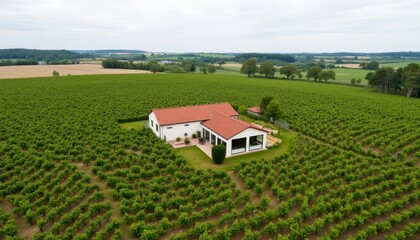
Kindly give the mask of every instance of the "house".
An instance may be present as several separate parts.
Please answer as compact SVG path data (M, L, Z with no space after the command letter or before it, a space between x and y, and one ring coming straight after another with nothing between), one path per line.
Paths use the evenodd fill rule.
M254 115L256 116L260 116L261 114L261 110L259 106L253 106L255 107L251 107L247 109L248 114Z
M213 145L222 144L226 146L227 151L226 156L258 150L266 148L267 131L258 127L237 119L238 114L229 103L221 103L180 107L157 109L151 110L149 114L149 127L158 137L167 141L172 141L179 137L183 138L187 137L191 137L193 133L201 132L201 136L208 142Z

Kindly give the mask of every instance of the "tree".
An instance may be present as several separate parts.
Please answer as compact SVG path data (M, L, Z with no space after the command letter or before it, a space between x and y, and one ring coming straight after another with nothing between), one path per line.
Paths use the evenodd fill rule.
M361 63L359 66L364 69L369 70L378 70L379 68L379 63L375 61L372 61L368 63Z
M262 74L266 76L264 77L274 77L275 72L275 68L272 62L268 61L262 62L259 68L259 74Z
M154 63L150 65L150 71L154 73L159 72L161 67L159 64L154 64Z
M200 68L200 72L204 73L202 74L207 74L207 69L208 71L207 66L203 65L205 66L201 66Z
M341 59L337 59L336 62L336 64L344 64L344 61Z
M260 110L263 115L265 111L270 102L274 99L272 96L266 96L262 98L260 105Z
M212 157L213 161L217 164L222 164L226 156L226 146L221 144L220 144L212 147Z
M220 60L217 62L219 65L220 68L223 64L226 64L226 61L224 60Z
M189 61L184 61L183 63L182 61L181 67L183 68L184 72L188 72L187 73L191 72L195 72L196 68L195 64L193 62Z
M52 76L55 77L59 77L60 75L60 73L58 71L54 70L53 71Z
M215 73L217 71L217 67L213 65L209 64L211 65L208 65L208 72L211 74Z
M376 87L378 92L382 92L387 93L392 80L394 79L394 69L391 67L383 67L379 69L374 72L376 73L366 75L369 85L374 86Z
M402 71L402 81L404 86L407 91L406 97L410 97L411 96L414 90L415 89L419 89L420 87L420 65L416 63L409 63Z
M335 75L336 75L334 71L330 70L326 70L328 71L321 71L320 75L319 73L319 78L320 80L324 80L326 82L330 79L335 80Z
M295 77L293 76L299 73L299 72L297 68L294 64L290 64L286 65L280 68L280 73L287 76L285 77L288 79Z
M264 112L264 116L265 116L269 119L273 118L274 119L278 119L282 116L282 112L281 110L279 101L278 101L274 99L272 100L271 100Z
M313 67L309 68L306 76L307 79L313 78L315 82L319 78L319 74L320 74L322 70L321 69L319 66L311 66Z
M258 68L256 63L256 59L252 58L251 58L247 60L243 63L243 64L240 71L242 74L246 74L249 78L251 75L254 76L256 72L257 74Z

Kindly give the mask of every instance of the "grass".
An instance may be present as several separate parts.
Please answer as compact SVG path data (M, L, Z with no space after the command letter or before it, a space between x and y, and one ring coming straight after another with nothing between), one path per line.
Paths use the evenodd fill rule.
M204 57L225 58L231 58L234 56L232 55L220 53L201 53L196 55Z
M335 80L331 80L331 82L337 82L350 84L350 79L354 78L357 79L361 78L360 79L362 80L361 84L363 85L367 85L367 81L365 79L366 74L370 72L370 70L356 69L338 68L333 69L333 70L336 74L336 78Z
M406 61L404 62L385 63L381 63L380 66L381 67L389 67L398 68L402 68L406 66L410 63L416 63L420 64L420 61Z
M210 169L224 171L226 172L234 169L234 167L244 162L249 162L253 160L268 159L274 158L274 157L288 152L291 141L296 135L296 133L289 131L282 131L280 134L280 138L282 142L278 147L257 152L226 158L223 163L219 165L215 164L211 158L210 158L197 147L193 146L184 148L178 148L174 150L178 155L183 156L190 165L195 168L199 170L206 170Z
M331 82L350 84L350 80L353 78L357 79L361 78L361 85L367 85L367 81L365 79L366 74L371 71L369 70L358 69L340 68L334 68L336 69L332 69L336 74L336 79L334 80L329 80L329 82ZM240 69L239 67L227 66L222 66L222 69L220 69L215 73L218 74L239 75L246 76L240 73ZM285 76L280 74L276 69L275 76L275 77L280 78L285 78ZM306 72L302 72L303 77L302 80L308 80L304 77L306 76ZM308 81L312 81L314 80L310 80Z
M121 123L120 126L125 129L129 130L133 129L138 130L140 130L144 128L144 125L145 121L137 121L133 122Z

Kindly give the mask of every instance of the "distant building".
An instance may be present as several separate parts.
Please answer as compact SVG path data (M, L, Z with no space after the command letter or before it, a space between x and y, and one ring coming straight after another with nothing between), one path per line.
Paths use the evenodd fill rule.
M159 61L158 64L162 65L166 65L173 64L173 62L172 61L168 61L164 60L165 61Z
M38 65L47 65L47 62L45 61L38 61Z
M252 115L259 116L261 115L261 110L259 106L253 106L255 107L251 107L247 109L248 113Z

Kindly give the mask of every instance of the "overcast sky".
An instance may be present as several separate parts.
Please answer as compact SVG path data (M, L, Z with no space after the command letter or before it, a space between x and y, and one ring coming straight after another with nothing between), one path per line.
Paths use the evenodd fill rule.
M420 0L287 0L122 0L0 0L0 48L74 49L135 49L160 52L335 52L339 51L366 52L401 51L420 51Z

